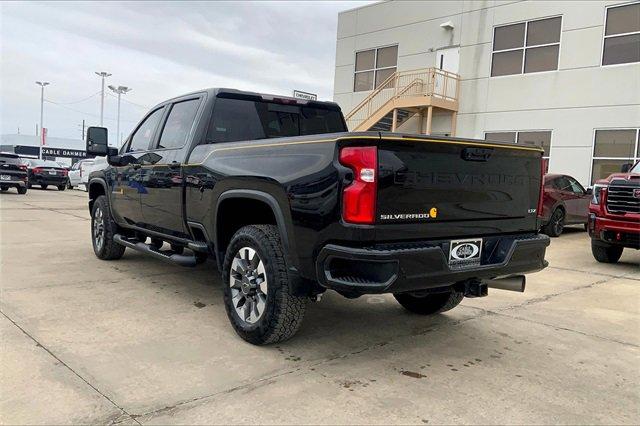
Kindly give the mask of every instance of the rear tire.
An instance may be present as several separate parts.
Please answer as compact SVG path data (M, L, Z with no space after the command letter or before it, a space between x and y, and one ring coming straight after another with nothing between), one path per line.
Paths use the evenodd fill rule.
M452 291L445 293L434 293L421 296L409 293L404 293L394 294L394 296L399 303L406 309L411 312L422 315L430 315L448 311L456 307L463 300L464 296L463 292Z
M43 184L41 185L40 185L42 190L46 190L48 186L49 185Z
M8 191L9 188L5 186L1 187L0 186L0 191L4 192Z
M618 246L596 241L592 239L591 245L593 257L599 262L604 263L617 263L621 256L624 248L622 246Z
M561 208L556 208L552 214L550 218L548 223L542 228L542 232L550 237L556 237L560 236L564 228L565 216L564 210Z
M273 225L251 225L242 228L236 232L227 248L223 266L224 303L228 317L236 333L247 342L257 345L271 344L289 339L294 335L301 325L306 308L307 298L293 295L291 291L289 274L278 229Z
M113 237L118 231L118 226L113 220L111 216L106 196L102 195L95 200L92 209L91 221L92 239L92 243L95 255L102 260L116 260L121 258L125 251L125 246L119 244L114 241Z
M18 194L23 195L25 195L27 192L27 188L26 186L24 187L19 187L17 188Z
M58 186L57 187L59 191L64 191L66 189L66 185L60 185Z

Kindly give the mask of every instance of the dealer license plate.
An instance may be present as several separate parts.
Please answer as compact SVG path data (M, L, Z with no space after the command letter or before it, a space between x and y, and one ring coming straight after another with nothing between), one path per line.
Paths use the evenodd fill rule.
M482 247L483 240L481 239L475 239L455 240L450 242L449 259L449 266L454 269L465 268L479 266L481 261Z
M10 180L11 178L11 176L9 175L0 175L0 180Z

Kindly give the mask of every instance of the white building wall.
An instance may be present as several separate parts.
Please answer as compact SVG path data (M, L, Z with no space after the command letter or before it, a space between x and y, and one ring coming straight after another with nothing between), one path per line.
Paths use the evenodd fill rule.
M391 1L366 6L340 14L338 23L334 99L347 114L371 92L353 92L355 51L398 43L398 71L435 66L435 50L449 46L460 45L460 107L457 124L457 137L484 138L484 132L514 130L552 130L550 171L570 174L587 186L590 182L594 129L640 127L640 63L600 67L606 6L629 3L624 1L440 1L418 2ZM495 26L553 16L563 16L558 71L490 77L493 30ZM448 116L434 118L433 133L445 133L449 125ZM406 122L399 130L417 132L417 118ZM455 26L454 31L445 31L439 24L450 20Z

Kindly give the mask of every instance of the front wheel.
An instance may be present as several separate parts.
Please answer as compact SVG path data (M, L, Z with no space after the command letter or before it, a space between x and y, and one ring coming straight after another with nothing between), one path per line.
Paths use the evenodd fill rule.
M560 208L556 208L553 213L548 223L542 228L542 232L550 237L556 237L560 236L564 228L565 216L564 210Z
M617 263L621 256L623 251L623 247L609 244L601 242L597 242L592 239L591 243L592 253L594 257L598 262L605 263Z
M45 184L41 184L43 185L40 185L42 190L46 190L48 187L49 186Z
M234 329L238 335L248 342L257 345L261 345L279 342L291 338L301 325L306 308L307 298L293 295L290 289L290 279L277 226L270 225L250 225L242 228L235 233L227 249L223 266L224 301L227 314Z
M60 185L58 186L57 187L59 191L64 191L66 189L66 185Z
M22 186L17 188L18 194L23 195L25 195L27 193L27 189L26 185L25 187L23 187Z
M92 240L94 252L97 257L103 260L114 260L119 259L124 255L125 247L115 242L113 237L117 232L117 225L113 220L111 216L106 196L102 195L95 200L92 209L92 217L91 222L92 236Z
M434 293L422 295L414 293L405 293L393 294L397 301L406 309L411 312L422 315L430 315L448 311L460 304L465 295L461 292L451 291L444 293Z

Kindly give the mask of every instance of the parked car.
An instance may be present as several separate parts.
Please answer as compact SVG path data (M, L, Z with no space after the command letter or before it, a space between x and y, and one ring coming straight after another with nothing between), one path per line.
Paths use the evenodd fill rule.
M588 222L588 231L591 237L592 254L598 262L609 263L616 263L620 258L625 248L640 249L640 162L637 162L628 172L612 174L605 179L598 180L594 185L589 211Z
M0 152L0 189L3 193L12 187L17 189L18 193L23 195L27 193L27 168L21 161L18 155L11 153L6 153Z
M55 161L35 159L30 159L28 162L28 187L30 188L34 185L40 185L41 189L46 189L50 185L56 186L61 191L66 189L68 182L68 173L66 169L62 167Z
M542 233L552 237L556 237L560 235L566 225L571 225L580 224L586 227L588 214L588 209L591 196L591 189L586 189L574 178L568 175L554 174L546 174L544 178L543 197L542 212L540 212L543 219Z
M88 181L88 174L87 167L94 163L94 159L84 159L75 163L71 168L68 173L68 188L74 188L83 185L86 191L86 185Z
M351 299L366 294L392 293L403 307L416 314L429 315L453 309L466 297L486 297L489 287L524 292L525 274L548 266L544 258L550 237L539 234L538 208L542 197L542 149L532 145L380 132L348 132L338 104L223 89L211 89L168 100L154 107L137 126L119 151L108 146L106 128L90 127L87 132L86 153L106 156L110 166L89 176L89 202L94 255L103 260L121 259L127 247L181 266L193 266L210 256L216 261L224 281L224 302L231 324L239 336L253 344L275 343L291 337L299 328L309 299L316 299L329 288Z

